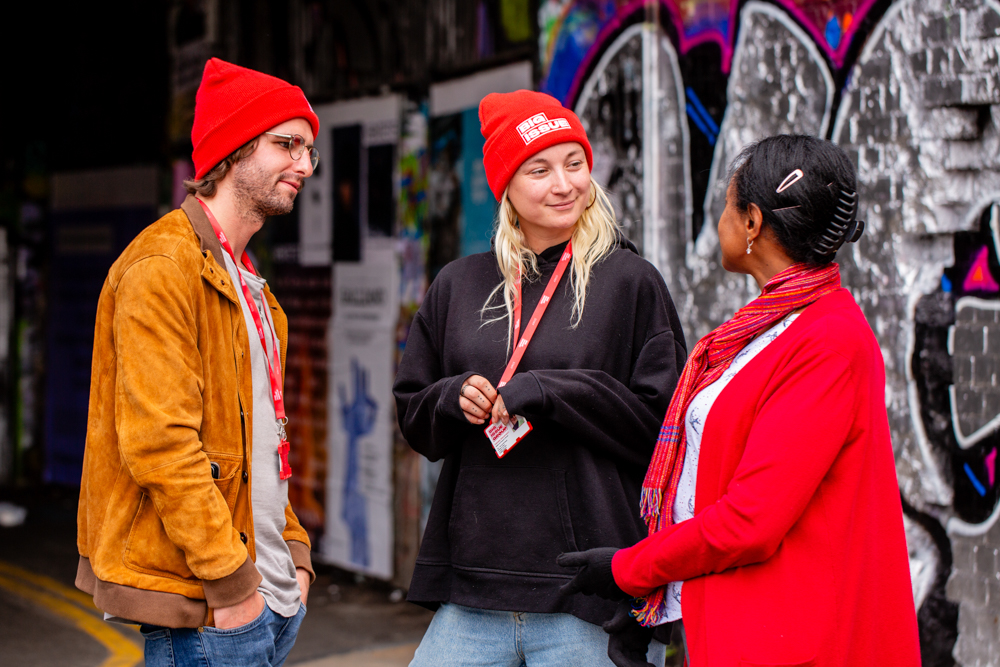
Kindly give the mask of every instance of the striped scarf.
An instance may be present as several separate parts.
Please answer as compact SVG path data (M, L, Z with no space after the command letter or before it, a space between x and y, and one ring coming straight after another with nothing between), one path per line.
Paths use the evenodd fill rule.
M655 450L642 487L641 512L651 535L673 523L672 511L683 467L686 447L685 416L692 399L701 391L719 379L735 357L750 341L795 311L840 288L840 274L838 264L832 263L816 268L798 262L775 275L764 287L761 295L740 310L729 320L700 340L692 352L680 377L658 437ZM644 626L657 624L665 611L664 587L660 587L644 599L637 599L635 616Z

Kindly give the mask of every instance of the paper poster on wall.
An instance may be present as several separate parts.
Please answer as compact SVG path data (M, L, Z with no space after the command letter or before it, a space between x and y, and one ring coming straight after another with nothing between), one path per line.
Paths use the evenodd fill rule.
M321 129L314 143L320 154L320 163L312 178L307 179L298 198L299 218L299 262L304 266L328 266L335 261L358 261L364 252L365 237L370 233L379 236L391 236L394 219L394 173L395 145L399 140L404 98L392 94L315 106Z
M392 576L392 554L393 538L391 455L392 435L390 420L392 416L391 387L393 376L393 361L391 355L392 332L368 328L335 328L334 335L337 342L332 357L332 381L329 395L331 426L328 438L330 466L327 477L326 508L327 523L321 549L323 560L345 568L388 579Z
M394 373L395 326L398 313L398 265L391 239L375 239L366 248L365 262L334 265L334 314L330 342L331 354L328 397L328 470L326 480L326 529L321 543L320 558L326 562L388 580L393 575L393 492L392 487L393 403L391 389Z

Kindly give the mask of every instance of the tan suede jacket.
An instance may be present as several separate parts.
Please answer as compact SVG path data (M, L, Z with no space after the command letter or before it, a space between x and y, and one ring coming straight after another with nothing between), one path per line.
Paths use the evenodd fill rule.
M129 245L110 270L98 303L86 443L78 518L79 563L76 586L94 596L95 605L111 615L138 622L171 627L197 627L213 624L211 609L232 605L252 595L262 579L256 568L251 489L252 395L248 335L236 291L225 265L221 246L197 200L189 196L182 206L148 227ZM309 538L288 506L284 534L296 566L312 571ZM283 369L287 345L287 319L268 288L264 289L280 344ZM211 463L218 463L219 477L213 480Z

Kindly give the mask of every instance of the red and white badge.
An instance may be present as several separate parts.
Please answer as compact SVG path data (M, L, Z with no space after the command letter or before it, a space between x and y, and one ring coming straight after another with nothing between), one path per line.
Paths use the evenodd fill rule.
M512 415L510 426L500 421L491 424L484 430L498 457L501 458L532 430L531 424L523 417Z

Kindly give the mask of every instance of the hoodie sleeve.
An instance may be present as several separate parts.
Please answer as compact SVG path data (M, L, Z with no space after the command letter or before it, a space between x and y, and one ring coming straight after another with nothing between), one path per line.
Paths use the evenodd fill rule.
M397 418L402 434L413 449L433 461L443 458L468 434L470 429L483 428L467 421L459 404L461 386L468 378L476 373L472 371L449 377L441 377L441 358L436 345L433 329L421 309L416 315L411 325L405 352L400 362L393 388L397 411Z
M598 356L619 354L628 349L630 371L618 376L593 368L536 369L516 374L500 392L509 413L556 424L583 446L620 463L645 468L649 463L659 430L687 356L685 337L671 297L661 275L645 259L618 266L617 279L606 283L605 289L597 289L601 276L595 276L587 307L617 318L629 317L629 308L622 305L630 303L634 341L629 348L603 341L595 352ZM627 261L637 252L629 244L619 257ZM630 291L622 291L622 283L633 287Z
M679 342L671 328L649 338L642 347L636 359L631 376L626 384L600 370L578 369L534 370L516 374L500 392L509 413L524 416L530 421L543 419L559 425L578 438L579 443L622 463L645 467L649 462L659 429L686 358L683 337Z

